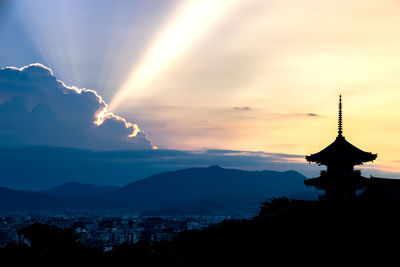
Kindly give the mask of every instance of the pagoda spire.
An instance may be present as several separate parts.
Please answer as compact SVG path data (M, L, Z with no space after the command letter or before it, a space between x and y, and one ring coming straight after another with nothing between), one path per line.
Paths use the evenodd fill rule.
M306 160L309 162L314 162L320 165L325 165L328 169L321 171L320 177L309 179L304 182L307 186L312 186L318 189L323 189L325 193L324 199L330 200L343 199L355 199L357 190L362 189L369 183L369 179L361 176L361 172L358 170L354 170L355 165L361 165L366 162L372 161L377 158L377 154L366 152L356 147L350 143L343 137L342 112L342 99L340 94L339 98L338 113L338 135L334 141L320 152L306 156Z
M338 124L338 132L339 136L342 136L343 129L342 122L342 107L341 94L339 97L339 109Z

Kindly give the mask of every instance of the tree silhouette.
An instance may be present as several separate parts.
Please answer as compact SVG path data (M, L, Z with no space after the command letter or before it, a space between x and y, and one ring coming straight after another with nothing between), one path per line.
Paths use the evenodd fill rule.
M72 229L60 229L55 226L48 225L39 223L35 223L27 227L20 229L17 233L24 236L29 240L31 248L38 251L43 252L53 249L60 248L73 247L79 245L78 241L78 236L76 232Z
M248 266L271 265L304 264L311 265L327 263L334 264L365 264L378 259L380 264L395 257L399 248L398 241L400 237L399 203L392 201L369 201L359 200L337 201L303 201L279 198L266 201L262 204L259 214L252 219L230 220L199 230L184 231L172 242L164 241L152 244L141 241L135 244L124 243L107 252L86 247L78 241L76 233L71 229L60 229L54 226L34 224L18 232L29 239L31 247L11 243L0 249L0 257L3 261L12 260L14 264L50 266L62 265L79 266L200 266L219 265L223 266L236 265Z
M50 265L55 263L72 264L78 262L83 263L96 262L96 254L99 254L99 251L85 246L79 242L77 233L72 229L60 229L55 226L47 225L39 223L36 223L21 229L17 232L29 240L33 255L39 255L39 264Z

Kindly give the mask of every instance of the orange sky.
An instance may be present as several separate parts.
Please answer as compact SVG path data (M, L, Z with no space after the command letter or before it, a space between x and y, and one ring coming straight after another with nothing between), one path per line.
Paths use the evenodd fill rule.
M135 92L117 109L129 116L129 109L139 110L144 127L151 131L154 142L161 147L181 149L215 148L278 152L296 154L308 154L316 152L333 141L337 133L337 105L339 93L343 95L344 109L344 134L349 141L363 150L378 153L377 165L387 170L400 171L400 142L398 138L399 126L400 79L398 74L400 69L400 3L396 1L311 1L262 1L252 0L231 11L224 19L211 27L206 34L148 85Z
M133 16L122 16L123 8L122 1L114 7L119 13L107 18L109 35L104 36L104 51L97 53L102 43L93 43L93 32L104 34L100 25L91 31L82 32L88 24L86 19L96 13L74 12L74 4L78 10L84 10L80 1L60 1L62 9L69 8L63 16L56 12L50 23L44 23L41 9L26 8L28 2L18 10L28 33L32 36L32 40L47 57L44 64L54 69L57 77L69 84L85 88L87 83L79 75L98 82L95 87L110 104L120 89L128 90L112 108L113 112L126 118L148 133L154 144L160 148L181 149L228 149L272 152L304 155L317 152L332 142L337 134L337 105L339 93L343 95L344 137L362 150L379 154L375 165L386 170L400 172L399 142L400 122L400 2L392 0L344 0L332 1L310 0L249 0L245 1L225 0L217 6L211 1L173 0L167 7L159 9L147 7L145 18L140 20ZM189 14L194 10L188 3L201 6L199 13ZM138 73L145 73L143 80L134 77ZM96 23L102 23L104 16L100 16ZM185 39L177 31L185 32ZM24 10L29 11L29 17L25 16ZM202 14L201 19L192 14ZM89 70L91 75L83 74Z

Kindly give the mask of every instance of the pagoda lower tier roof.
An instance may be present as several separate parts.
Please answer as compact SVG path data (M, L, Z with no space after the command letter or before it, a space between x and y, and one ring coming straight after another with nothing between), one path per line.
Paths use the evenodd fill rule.
M334 142L332 143L324 149L317 153L306 156L306 160L310 162L315 162L321 165L328 165L329 163L340 162L349 162L354 165L358 165L364 162L372 161L376 159L377 155L369 152L366 152L356 147L347 141L342 135L338 135Z

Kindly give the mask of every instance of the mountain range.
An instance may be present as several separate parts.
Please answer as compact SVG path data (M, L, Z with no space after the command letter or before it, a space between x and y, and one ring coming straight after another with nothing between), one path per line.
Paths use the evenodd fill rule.
M160 173L141 180L130 183L122 187L108 186L99 186L74 182L64 184L44 191L19 191L0 187L0 211L80 211L133 213L151 215L222 215L243 216L256 214L262 202L271 198L284 197L299 199L317 199L319 192L303 185L306 177L295 171L278 172L274 171L246 171L234 169L227 169L216 166L209 167L191 168L180 170Z

